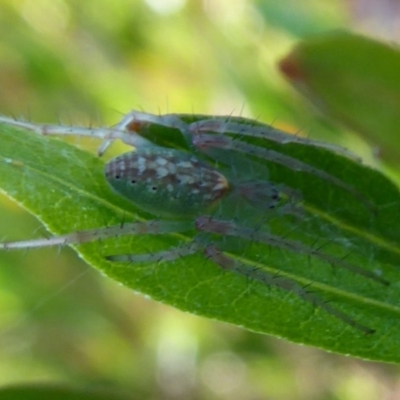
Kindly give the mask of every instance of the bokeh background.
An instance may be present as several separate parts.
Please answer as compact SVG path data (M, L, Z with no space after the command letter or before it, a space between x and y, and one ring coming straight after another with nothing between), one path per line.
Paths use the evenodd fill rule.
M396 43L400 35L400 2L395 0L302 0L202 0L3 0L0 4L0 113L35 121L82 125L111 125L132 108L155 113L176 112L243 115L256 118L288 130L344 145L361 154L367 162L374 163L367 146L352 134L336 127L319 115L294 92L279 74L276 64L300 39L335 29L349 29ZM252 333L230 325L193 316L154 302L113 282L86 265L69 249L48 249L0 253L0 385L28 382L60 382L122 390L139 399L350 399L400 399L400 375L398 366L356 360ZM47 233L37 221L3 196L0 200L0 238L20 239ZM88 145L79 138L72 138L77 146Z

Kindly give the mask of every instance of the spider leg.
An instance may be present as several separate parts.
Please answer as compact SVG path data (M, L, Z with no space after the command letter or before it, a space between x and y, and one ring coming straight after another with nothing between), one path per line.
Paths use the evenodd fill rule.
M196 134L193 138L193 144L200 150L204 152L211 148L218 148L226 150L232 150L236 151L270 161L284 166L292 170L297 171L305 172L325 180L347 191L364 204L371 212L375 212L375 206L364 196L350 185L338 178L324 171L314 167L290 156L280 153L276 151L264 148L233 139L227 136L206 134Z
M335 145L314 140L289 134L283 131L276 129L271 126L266 124L258 125L254 125L254 121L248 120L241 123L219 118L212 119L207 119L195 122L190 125L189 129L192 135L200 133L214 132L224 134L226 133L252 137L262 138L282 144L295 143L323 148L330 150L347 157L355 161L361 161L360 158L345 148Z
M119 139L125 143L134 147L140 147L152 145L150 141L133 132L124 132L124 131L112 128L96 128L76 127L42 124L34 124L22 121L18 121L8 117L0 116L0 124L4 124L31 131L39 135L47 136L48 135L57 135L64 136L68 135L98 138L104 140L104 142L111 141ZM104 143L99 150L99 154L102 154Z
M297 295L301 298L311 303L315 306L320 308L337 319L367 334L371 334L375 332L375 330L361 324L346 314L335 308L315 295L307 290L296 282L282 276L274 275L264 270L252 267L225 255L214 246L210 245L205 249L205 253L208 258L223 269L255 280L267 285L271 285Z
M154 124L164 126L170 128L174 128L182 131L186 131L189 129L189 125L182 120L177 114L173 114L157 115L134 110L126 114L115 127L120 130L132 131L137 132L142 128L147 125Z
M106 259L110 261L117 262L127 262L135 263L146 262L146 263L153 262L157 262L173 261L180 258L197 253L200 249L199 245L195 241L190 242L190 243L167 250L154 253L142 254L135 254L115 255L107 256Z
M112 128L119 131L125 132L126 135L132 134L140 136L139 134L142 129L147 126L153 124L164 126L168 128L180 129L183 134L188 132L189 125L180 119L179 116L174 114L158 115L132 110L132 111L124 115L122 119L115 125ZM115 139L113 138L106 138L98 150L98 154L102 155ZM143 145L154 145L149 141L141 143ZM124 143L130 144L130 143L123 139ZM147 140L143 138L144 141Z
M205 216L197 217L195 224L197 229L204 232L215 233L227 236L232 236L265 244L299 254L303 254L315 257L334 266L338 266L387 286L390 285L388 281L371 272L332 255L324 253L318 250L308 246L298 241L289 240L267 232L251 228L240 226L234 223L215 219Z
M79 244L107 238L118 237L124 235L137 235L148 234L155 235L167 233L184 232L193 229L193 224L188 222L162 221L155 220L150 221L130 223L103 228L99 228L75 232L74 233L46 238L12 242L0 243L0 250L35 248L40 247L50 247L48 246Z

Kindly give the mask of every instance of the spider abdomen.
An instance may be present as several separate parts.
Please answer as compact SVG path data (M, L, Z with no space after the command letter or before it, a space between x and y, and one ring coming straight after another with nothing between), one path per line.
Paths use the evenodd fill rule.
M196 215L206 210L219 201L229 191L229 184L226 178L214 168L191 154L178 150L154 146L123 154L111 160L105 167L105 173L107 181L116 192L131 200L138 207L153 214L172 217L184 217Z

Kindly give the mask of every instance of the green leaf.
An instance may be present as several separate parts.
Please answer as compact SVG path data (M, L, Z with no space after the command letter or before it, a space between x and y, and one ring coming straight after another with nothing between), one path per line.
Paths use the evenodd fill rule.
M242 326L250 330L274 335L337 352L375 360L400 362L398 343L400 339L400 289L399 285L400 245L398 210L400 199L398 189L378 172L323 148L298 144L281 144L253 139L252 143L287 154L337 177L352 186L375 206L373 210L348 191L311 174L295 171L271 162L252 161L250 171L265 173L267 167L271 181L284 184L300 192L304 201L304 217L295 217L272 211L269 218L271 232L285 240L295 240L315 251L341 258L369 272L379 274L389 282L389 286L348 270L338 263L332 265L316 257L245 240L237 240L227 254L255 266L246 277L222 269L201 254L181 258L175 261L143 265L109 262L105 257L109 255L136 253L151 253L177 246L190 239L190 232L186 235L133 236L116 238L77 246L78 251L85 260L108 276L135 290L183 310ZM34 214L54 233L58 234L121 224L121 222L158 218L141 212L131 202L114 194L110 189L103 174L104 162L97 157L59 140L12 129L2 125L0 129L0 186L4 192ZM372 335L344 322L299 296L291 289L284 291L256 280L251 277L264 271L278 277L286 277L313 292L334 307L360 323L375 330ZM178 141L179 131L152 125L147 134L163 143L185 146ZM232 152L232 172L244 165L238 154Z
M400 53L398 49L368 38L343 32L335 32L299 43L290 54L280 62L280 69L293 85L319 109L336 120L359 133L376 147L376 152L381 158L398 167L400 163L400 143L398 129L400 122Z
M128 396L115 391L99 389L78 388L64 385L48 384L25 384L27 385L22 385L0 388L0 398L3 400L39 400L46 399L69 400L133 400L135 397Z

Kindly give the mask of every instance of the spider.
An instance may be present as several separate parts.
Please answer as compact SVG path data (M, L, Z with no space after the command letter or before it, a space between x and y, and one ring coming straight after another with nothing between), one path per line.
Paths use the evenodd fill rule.
M350 158L356 158L344 149L331 145L291 135L260 123L245 118L194 116L173 114L159 115L133 111L124 116L120 122L111 128L87 128L50 125L38 125L0 116L1 123L32 131L40 135L72 135L92 137L103 140L98 152L101 156L114 140L120 140L135 149L110 160L105 166L105 178L115 192L131 201L136 207L154 216L150 220L88 230L48 238L0 244L0 249L25 248L77 244L124 235L155 235L194 232L193 239L176 247L154 253L106 255L107 260L116 263L149 263L170 262L199 252L221 269L294 293L341 321L367 334L375 332L323 300L300 284L284 275L277 275L257 266L260 250L267 246L282 249L291 253L302 254L362 276L384 285L389 283L376 274L300 240L293 240L273 232L272 221L283 218L289 228L305 218L302 193L287 185L269 180L265 161L278 164L288 169L335 185L354 198L369 212L375 213L373 204L350 184L319 168L272 148L272 143L287 144L293 143L324 148ZM171 135L161 136L158 128L169 129ZM250 260L243 260L243 253L251 254Z

